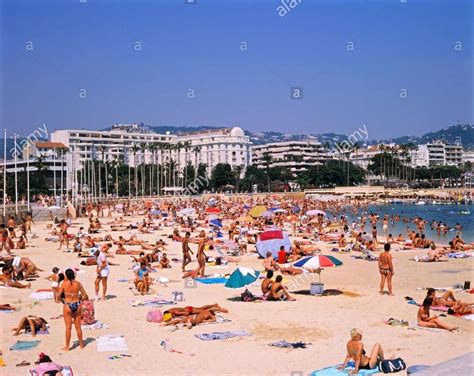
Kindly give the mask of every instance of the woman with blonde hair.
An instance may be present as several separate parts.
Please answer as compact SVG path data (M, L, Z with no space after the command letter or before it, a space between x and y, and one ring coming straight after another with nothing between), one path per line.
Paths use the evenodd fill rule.
M380 361L384 360L384 354L382 348L380 344L375 344L369 358L366 354L362 340L362 333L359 329L354 328L350 332L351 339L347 342L347 354L343 364L337 368L341 370L346 368L349 362L349 361L353 360L355 363L355 367L351 374L357 374L360 369L375 369Z

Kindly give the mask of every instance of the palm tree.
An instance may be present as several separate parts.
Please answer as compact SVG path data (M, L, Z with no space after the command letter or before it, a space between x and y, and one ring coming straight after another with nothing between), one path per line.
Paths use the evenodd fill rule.
M272 155L268 152L265 152L262 158L265 163L266 167L267 181L267 189L269 193L270 191L270 174L269 176L270 163L271 163L273 159Z
M194 153L194 167L197 172L198 165L197 158L198 160L198 155L200 152L202 148L201 146L195 146L192 150Z
M148 145L148 149L152 154L152 159L150 169L150 189L149 187L150 196L152 195L153 191L154 166L156 163L156 153L158 146L158 144L157 143L153 143Z
M235 188L235 192L237 193L239 192L239 188L241 177L242 171L243 169L241 165L235 165L233 171L234 175L236 184Z
M100 146L99 146L98 150L101 154L101 159L98 164L99 172L98 176L99 184L99 196L102 197L102 190L101 171L101 166L104 162L105 161L105 157L106 147L102 145Z
M145 183L146 164L145 163L146 151L148 147L146 143L142 143L140 146L140 149L142 153L141 173L141 184L142 198L144 197Z
M176 178L175 182L177 183L177 186L180 186L179 182L180 164L180 153L183 147L183 143L182 142L178 142L175 146L175 149L177 152Z
M138 172L136 155L140 148L138 145L134 144L133 144L130 149L132 151L134 160L134 168L135 194L136 200L138 197Z
M185 159L184 164L185 162L184 179L184 185L182 186L186 187L187 185L187 180L188 162L188 152L190 151L191 147L191 141L186 141L182 144L184 145L185 155Z

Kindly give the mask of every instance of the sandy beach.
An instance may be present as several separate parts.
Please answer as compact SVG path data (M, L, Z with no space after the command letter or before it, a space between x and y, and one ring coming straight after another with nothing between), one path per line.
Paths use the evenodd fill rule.
M377 263L353 258L352 254L330 253L343 261L343 266L322 270L321 279L326 288L343 290L346 294L335 296L294 295L297 300L293 302L242 302L236 299L244 289L228 289L222 284L204 284L182 279L181 263L171 262L172 267L149 274L154 280L164 277L170 280L167 284L153 283L152 288L154 295L137 296L131 291L133 278L131 256L116 254L113 246L111 261L120 265L111 267L107 300L95 302L95 318L108 325L108 329L84 330L85 348L80 350L75 344L69 353L60 350L64 345L64 323L62 318L51 319L62 314L63 306L51 300L33 301L29 294L39 289L50 289L50 282L45 279L53 267L78 269L77 278L84 286L90 297L94 297L95 266L82 266L76 254L57 250L59 244L44 241L50 230L46 228L47 222L33 223L33 231L39 238L29 240L30 247L24 250L14 250L16 254L28 257L43 270L30 289L0 288L0 304L10 303L18 308L14 313L0 312L2 352L6 366L0 368L0 375L25 375L41 352L47 353L58 364L72 366L75 375L229 375L233 374L260 375L300 375L343 362L350 330L355 327L363 330L365 346L369 351L375 343L381 343L387 356L394 354L403 358L408 365L419 364L432 365L472 351L473 321L450 316L442 320L461 328L458 332L389 326L383 321L393 318L406 320L416 325L417 307L407 303L404 297L409 296L421 303L426 294L420 287L447 287L473 280L472 258L458 259L435 263L418 263L410 260L413 256L427 254L422 250L394 251L394 297L378 293L379 275ZM176 330L145 321L149 307L132 307L128 301L158 296L173 301L173 291L183 291L185 300L177 306L218 303L230 311L226 316L231 322L200 325L189 330L183 327ZM22 317L30 314L44 317L50 325L49 334L40 334L34 339L42 341L36 348L25 351L9 351L10 347L18 340L28 341L33 339L29 333L13 337L11 331ZM262 262L254 252L242 256L240 263L216 267L206 267L207 276L230 273L239 265L262 271ZM110 334L124 335L129 351L98 352L94 338ZM181 259L181 243L167 239L174 227L166 227L152 234L141 234L140 239L153 242L161 238L167 242L167 257ZM194 334L235 330L247 330L251 336L212 341L201 341ZM315 273L296 276L284 276L284 283L292 290L309 289L310 282L319 280ZM283 349L268 345L280 340L311 342L307 349ZM76 233L80 226L88 224L86 218L73 219L69 233ZM455 291L455 295L463 301L474 302L473 296L463 291ZM248 289L257 294L261 292L259 281ZM120 235L129 236L130 231L111 232L115 239ZM324 253L329 253L330 245L320 244ZM177 351L166 351L160 343L167 340L167 350L171 348ZM31 366L15 367L25 359ZM141 217L125 217L129 221L141 221ZM107 358L125 353L131 357ZM194 254L190 270L197 265ZM106 226L100 235L110 233ZM73 328L72 339L76 341L77 337ZM191 244L192 250L196 252L197 244ZM111 220L99 218L102 223ZM127 249L140 249L128 245Z

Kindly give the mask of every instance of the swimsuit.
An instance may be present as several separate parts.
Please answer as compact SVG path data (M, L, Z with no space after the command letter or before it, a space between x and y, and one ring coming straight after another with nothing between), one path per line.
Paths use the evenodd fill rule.
M79 310L80 303L78 300L77 302L69 303L64 303L68 306L72 313L74 313Z
M391 269L386 269L380 268L379 271L380 269L380 273L387 276L391 274L392 273Z

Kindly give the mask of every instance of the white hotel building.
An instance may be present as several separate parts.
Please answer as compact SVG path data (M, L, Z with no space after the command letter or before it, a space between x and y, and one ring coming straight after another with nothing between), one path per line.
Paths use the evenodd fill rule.
M111 131L74 130L59 130L51 133L51 141L63 143L68 149L67 158L67 173L72 178L68 180L68 190L72 185L73 171L77 171L83 168L86 160L95 160L112 161L121 159L123 163L133 166L145 163L165 163L171 159L176 161L182 171L187 162L196 166L200 163L206 164L208 173L219 163L228 163L233 167L240 166L243 172L251 162L250 140L239 127L209 130L178 134L160 134L151 132L141 127L137 124L120 124L112 127ZM148 147L153 144L170 145L177 145L187 143L187 147L182 147L179 152L175 149L159 149L154 153Z

